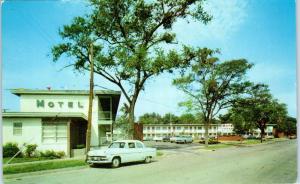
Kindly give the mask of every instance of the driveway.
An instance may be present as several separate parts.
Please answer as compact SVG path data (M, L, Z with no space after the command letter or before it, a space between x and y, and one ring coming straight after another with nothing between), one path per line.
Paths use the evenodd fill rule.
M239 183L247 184L258 183L294 183L296 180L296 140L289 140L287 141L248 147L230 148L226 148L213 151L207 151L199 148L197 145L193 146L178 148L173 151L166 152L166 154L150 164L129 164L116 169L111 169L107 167L89 168L87 167L83 168L58 170L41 174L29 174L26 176L8 179L5 179L5 183L24 184L61 184L70 183L74 184L91 183L135 184L169 184L182 183L186 184L205 183L226 183L230 184Z

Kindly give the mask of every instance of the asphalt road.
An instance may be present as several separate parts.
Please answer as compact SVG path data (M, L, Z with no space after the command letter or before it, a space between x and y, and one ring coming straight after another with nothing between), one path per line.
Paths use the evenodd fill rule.
M15 178L5 179L5 183L18 184L64 184L68 183L75 184L101 183L124 184L169 184L178 183L182 184L209 183L228 183L232 184L237 183L247 184L258 183L295 183L297 174L296 169L296 140L287 141L249 147L233 148L226 148L213 151L206 151L194 145L186 146L175 149L167 149L165 155L150 164L128 164L116 169L112 169L108 167L88 168L89 167L58 170L44 173L29 174L25 176Z

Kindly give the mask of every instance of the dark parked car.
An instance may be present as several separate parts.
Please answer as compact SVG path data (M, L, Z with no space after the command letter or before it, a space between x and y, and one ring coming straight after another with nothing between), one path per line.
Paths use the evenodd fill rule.
M170 141L170 137L166 136L168 137L163 137L163 142L169 142Z

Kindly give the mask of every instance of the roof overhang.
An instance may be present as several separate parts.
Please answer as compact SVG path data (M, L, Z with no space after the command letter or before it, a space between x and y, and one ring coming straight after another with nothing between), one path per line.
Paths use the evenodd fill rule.
M78 118L86 120L88 119L86 115L82 113L64 112L3 112L2 115L3 118L48 118L46 117L54 118L52 117L61 118Z
M14 94L18 96L26 94L27 95L89 95L89 90L42 90L28 89L21 88L17 89L12 89L10 90L12 94ZM120 96L121 94L121 92L120 91L108 90L94 90L94 95L115 95Z

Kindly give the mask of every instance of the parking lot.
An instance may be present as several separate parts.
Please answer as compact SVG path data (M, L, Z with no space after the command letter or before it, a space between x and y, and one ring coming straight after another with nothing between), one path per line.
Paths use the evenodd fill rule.
M159 150L174 150L184 148L196 147L200 147L204 145L196 142L184 144L180 144L167 142L157 141L159 142L151 141L144 141L144 144L148 147L158 148L156 149Z
M226 183L230 184L241 183L247 184L258 183L294 183L296 180L296 153L297 144L296 140L289 140L270 144L263 144L255 146L239 148L222 149L215 151L206 151L198 148L199 143L185 144L178 144L166 142L146 142L147 145L151 145L159 150L165 149L163 152L168 154L161 157L149 164L138 163L132 164L128 164L116 169L101 166L93 168L86 167L82 168L72 168L63 170L25 175L21 177L16 177L6 178L5 183L18 184L61 184L70 183L74 184L89 183L100 183L133 184L137 183L150 184L154 183L159 184L168 184L183 183L187 184L202 183Z

